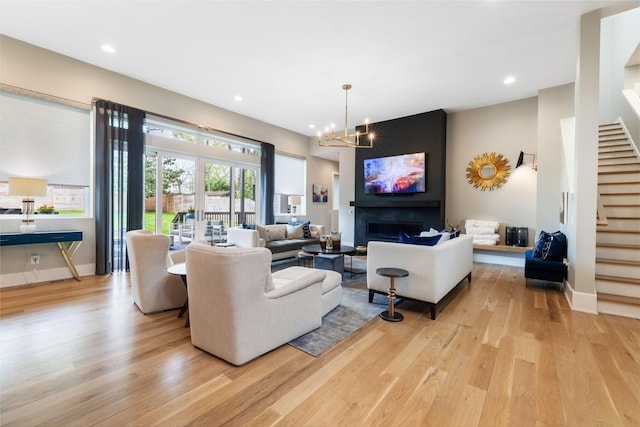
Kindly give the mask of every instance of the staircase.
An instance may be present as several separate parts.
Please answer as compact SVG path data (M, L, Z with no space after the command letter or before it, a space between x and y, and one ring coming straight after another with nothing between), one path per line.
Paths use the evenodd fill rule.
M628 139L620 123L600 125L599 133L598 187L600 198L606 217L606 225L598 223L596 242L596 272L595 281L598 303L598 312L612 314L640 319L640 160Z

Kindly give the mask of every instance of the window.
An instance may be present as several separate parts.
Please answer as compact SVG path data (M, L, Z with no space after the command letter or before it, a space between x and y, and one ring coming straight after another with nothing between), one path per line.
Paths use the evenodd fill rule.
M90 188L92 183L91 118L90 106L78 107L2 90L0 94L0 152L6 153L0 157L0 208L7 210L21 209L22 197L8 196L8 177L19 177L40 178L48 180L47 197L35 197L35 209L41 208L40 213L56 213L60 215L71 215L88 216L91 212Z
M256 197L259 187L257 180L260 163L260 145L240 138L170 122L166 119L156 120L148 116L144 128L146 133L145 202L145 227L150 230L170 235L176 243L186 243L194 239L223 239L226 228L256 221ZM216 236L212 233L214 226L218 226Z
M306 215L306 200L305 196L306 180L306 159L278 153L276 153L275 158L274 215ZM291 202L297 200L291 196L300 196L300 205Z

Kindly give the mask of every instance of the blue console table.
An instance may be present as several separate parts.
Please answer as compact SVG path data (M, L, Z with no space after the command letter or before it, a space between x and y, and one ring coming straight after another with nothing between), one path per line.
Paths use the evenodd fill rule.
M48 243L57 243L59 249L66 263L74 278L79 281L81 280L73 261L73 257L82 242L83 235L82 231L74 230L66 230L64 231L44 231L25 234L16 232L14 233L0 233L0 246L22 245Z

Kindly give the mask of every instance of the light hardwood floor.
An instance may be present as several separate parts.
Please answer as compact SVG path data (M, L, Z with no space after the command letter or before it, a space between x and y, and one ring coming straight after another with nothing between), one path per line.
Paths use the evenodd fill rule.
M426 306L405 301L396 308L406 316L400 324L375 319L318 359L285 345L241 367L232 366L192 346L188 329L174 311L144 316L132 305L128 277L124 274L0 290L1 304L1 426L235 425L336 426L534 426L640 426L640 320L570 311L564 295L556 290L525 286L521 268L474 264L473 279L432 322Z

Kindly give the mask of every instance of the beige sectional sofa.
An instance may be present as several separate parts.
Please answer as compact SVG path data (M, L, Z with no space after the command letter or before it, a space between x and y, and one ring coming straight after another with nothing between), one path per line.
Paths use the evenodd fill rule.
M227 229L227 242L232 243L239 247L265 247L271 250L272 256L272 261L295 257L304 245L319 244L319 236L325 233L325 229L324 225L309 224L311 237L305 239L302 225L275 224L275 225L256 226L256 229L248 229L237 227Z

